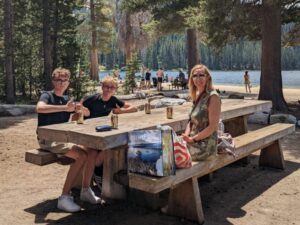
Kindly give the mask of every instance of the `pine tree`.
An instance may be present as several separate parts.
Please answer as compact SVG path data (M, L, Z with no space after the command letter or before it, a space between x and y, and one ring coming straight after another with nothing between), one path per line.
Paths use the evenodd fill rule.
M135 77L135 73L138 72L141 64L138 58L136 53L133 53L132 56L131 60L126 64L126 69L125 82L123 88L124 86L124 93L126 94L133 93L137 85L136 86Z
M251 40L262 40L261 79L260 83L261 87L259 93L259 99L266 100L272 100L274 110L287 110L287 105L282 92L281 61L281 25L287 23L295 22L295 25L300 22L300 5L298 0L253 0L241 1L237 0L233 1L229 0L220 1L216 0L200 0L199 7L186 10L185 14L190 22L198 24L207 35L207 42L218 48L225 46L226 43L244 38ZM300 29L300 27L294 26L295 29Z

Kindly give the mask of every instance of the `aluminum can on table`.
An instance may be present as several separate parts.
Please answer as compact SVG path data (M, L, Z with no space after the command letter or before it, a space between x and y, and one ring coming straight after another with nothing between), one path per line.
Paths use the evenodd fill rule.
M77 124L83 124L84 122L84 117L83 112L84 111L80 110L79 109L78 116Z
M145 107L145 113L147 114L151 114L151 107L150 103L145 103L144 109Z
M111 117L111 124L112 128L117 129L118 127L118 115L116 114L112 114Z
M166 109L166 115L168 119L172 119L173 117L173 107L172 106L168 106Z

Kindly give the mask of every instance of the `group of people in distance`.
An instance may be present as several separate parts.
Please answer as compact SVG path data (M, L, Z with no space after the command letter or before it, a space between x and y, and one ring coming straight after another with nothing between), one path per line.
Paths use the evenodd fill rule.
M165 75L164 71L162 68L158 68L160 69L156 72L156 78L152 78L152 79L155 79L155 81L153 80L154 86L156 86L158 91L162 91L162 85L163 81L169 81L168 76L169 75ZM151 70L148 68L146 68L143 65L143 72L145 68L145 74L144 79L143 77L140 85L140 88L144 88L149 89L151 88ZM187 84L187 80L185 77L185 75L182 69L179 70L179 75L174 79L185 87ZM174 80L172 76L171 78L171 82L175 81Z
M151 88L151 70L149 68L145 68L145 75L142 79L140 86L140 88L146 87L144 88L149 89ZM156 85L158 91L161 91L162 89L162 84L164 77L164 72L162 68L159 68L159 69L156 74L156 78L157 84L154 84L154 86Z
M58 68L53 71L52 78L53 90L45 92L41 95L36 107L38 114L38 126L42 126L68 122L72 114L75 115L80 112L84 114L84 118L87 119L109 115L112 112L116 114L125 113L132 113L137 111L136 107L126 102L121 101L114 95L118 85L117 81L112 77L107 77L103 79L102 86L102 92L85 98L76 104L73 98L69 98L63 95L69 85L71 75L69 70L62 68ZM217 154L217 131L221 108L221 102L217 92L213 89L212 78L208 69L205 65L195 65L191 71L189 81L189 87L190 93L194 106L190 114L190 119L185 131L181 136L186 141L193 160L197 161L209 159ZM57 207L63 211L72 212L80 211L81 207L75 202L71 194L71 190L75 182L77 176L83 172L82 186L80 194L80 200L88 202L92 204L100 204L104 201L94 193L90 186L93 177L101 180L104 156L101 150L97 149L93 149L80 145L52 142L42 140L38 140L41 148L56 153L60 153L73 160L69 170L63 187L61 196L58 199ZM95 179L99 189L102 184ZM76 120L76 115L72 117Z

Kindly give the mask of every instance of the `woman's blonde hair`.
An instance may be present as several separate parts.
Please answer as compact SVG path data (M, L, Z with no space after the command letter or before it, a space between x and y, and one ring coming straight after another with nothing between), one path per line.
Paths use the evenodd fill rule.
M189 80L189 89L190 95L192 99L192 100L194 103L197 99L197 88L194 83L192 77L195 71L199 69L203 69L207 77L207 81L205 91L208 92L214 89L212 83L212 79L210 73L208 69L205 65L201 64L196 64L192 69L190 73Z
M116 87L114 88L118 88L118 83L116 79L110 76L105 76L107 77L104 77L102 81L102 85L105 84L105 85L108 84L112 84Z

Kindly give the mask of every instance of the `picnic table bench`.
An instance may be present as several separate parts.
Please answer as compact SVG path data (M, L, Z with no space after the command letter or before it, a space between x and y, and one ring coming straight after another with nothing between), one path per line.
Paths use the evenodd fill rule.
M130 173L129 176L129 187L137 189L146 192L156 194L166 189L170 188L167 212L168 214L185 218L196 221L201 224L204 222L204 215L203 213L199 187L197 179L212 172L238 160L260 149L261 151L259 161L259 166L266 166L280 169L284 169L284 161L280 143L280 139L285 136L294 132L296 126L289 124L280 124L278 123L236 137L234 139L236 147L236 157L227 154L223 155L217 155L214 159L207 161L193 162L192 168L184 169L178 169L175 176L163 177L153 177Z
M222 102L221 117L225 125L225 131L230 132L235 139L237 156L236 159L229 155L219 155L214 159L210 161L194 162L192 168L176 170L176 176L158 178L134 174L129 174L129 187L135 189L154 194L170 188L169 203L168 213L172 215L180 216L203 223L204 219L200 195L197 178L210 173L231 163L247 156L258 149L262 149L260 159L260 165L280 168L284 168L284 163L280 146L280 139L294 131L294 125L284 124L276 124L248 133L247 122L248 115L272 106L270 101L223 99ZM103 150L105 155L104 166L102 196L110 198L122 198L126 197L126 192L124 186L115 181L114 176L118 171L126 169L126 153L128 140L127 136L128 132L138 129L154 129L158 124L171 126L177 132L183 131L188 123L188 114L191 108L191 103L179 106L174 106L174 110L173 119L165 119L165 108L159 108L151 111L151 114L146 114L142 111L132 114L123 114L119 115L119 128L108 132L95 132L95 125L109 124L110 118L104 117L87 120L83 125L79 125L72 123L57 124L38 128L38 135L40 139L79 144L96 149ZM187 197L180 200L180 196L184 193Z

